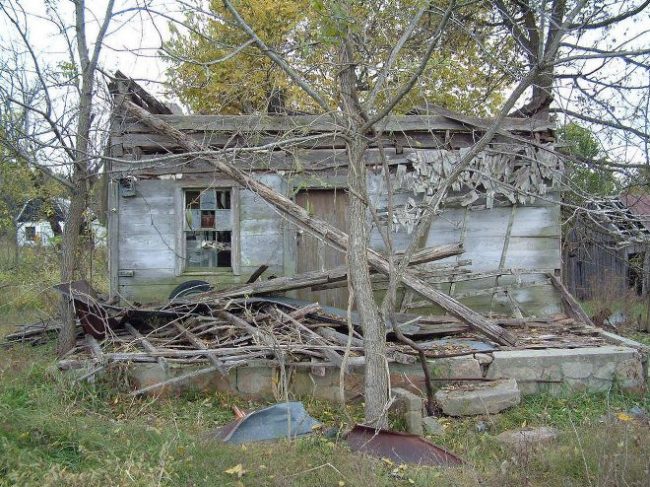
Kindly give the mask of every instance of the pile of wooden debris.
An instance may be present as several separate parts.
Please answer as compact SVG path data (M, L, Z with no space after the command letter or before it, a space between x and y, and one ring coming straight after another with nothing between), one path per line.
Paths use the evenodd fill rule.
M254 360L267 362L269 366L309 367L316 373L330 367L360 366L364 364L363 338L359 317L356 313L289 298L269 296L268 292L291 289L323 281L324 277L335 283L342 271L336 270L325 273L279 278L251 283L224 291L212 291L189 296L159 307L119 307L102 301L84 280L57 287L73 300L80 324L77 346L59 363L62 369L91 366L91 372L97 372L114 362L143 362L206 365L170 381L181 382L192 377L217 371L223 373ZM569 348L604 345L604 341L594 328L577 319L561 315L545 318L492 318L490 323L507 328L517 340L518 346L503 346L485 337L460 320L449 315L421 316L398 313L387 327L388 362L415 363L418 357L429 359L451 357L501 349L530 348ZM30 325L4 338L7 343L25 341L36 344L52 336L57 326ZM149 387L135 393L149 392Z

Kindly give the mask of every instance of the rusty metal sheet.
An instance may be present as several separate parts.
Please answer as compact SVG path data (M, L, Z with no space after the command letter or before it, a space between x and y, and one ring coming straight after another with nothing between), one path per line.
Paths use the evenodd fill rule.
M458 466L464 463L460 458L444 449L435 445L422 437L410 434L373 428L357 424L346 436L346 440L352 450L383 458L387 458L397 463L405 463L429 466Z
M81 280L68 283L59 284L53 287L62 294L72 299L74 306L76 315L80 322L85 333L89 334L98 339L104 339L106 330L115 327L119 322L120 308L107 305L99 301L95 291L86 280Z
M97 339L103 339L106 335L107 330L120 328L126 319L137 328L147 324L155 327L156 321L161 325L176 317L181 313L187 311L187 307L179 306L179 309L169 309L165 310L157 309L124 308L119 306L111 305L100 300L96 293L87 281L81 280L59 284L53 287L62 294L72 299L76 315L85 333L90 335Z

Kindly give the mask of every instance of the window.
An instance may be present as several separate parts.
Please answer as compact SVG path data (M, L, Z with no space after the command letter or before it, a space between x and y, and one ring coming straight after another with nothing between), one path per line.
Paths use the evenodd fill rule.
M206 189L197 189L185 190L185 230L186 268L232 268L233 217L231 203L231 189L208 188Z
M25 229L25 237L26 241L32 242L36 241L36 227L32 226L26 226Z

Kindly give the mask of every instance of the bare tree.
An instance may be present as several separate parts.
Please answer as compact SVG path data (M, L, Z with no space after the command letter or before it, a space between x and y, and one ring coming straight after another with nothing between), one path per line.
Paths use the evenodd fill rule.
M3 89L3 93L6 103L18 107L35 120L31 133L25 131L11 142L13 148L40 170L64 183L70 193L70 204L63 232L61 260L61 281L72 282L78 269L79 236L88 202L89 188L101 164L97 159L98 150L94 142L95 133L96 79L99 56L114 13L114 0L107 0L103 18L89 22L87 6L84 0L74 0L72 9L59 9L45 4L46 16L27 11L18 1L0 5L0 13L4 22L12 28L14 37L5 40L26 61L25 66L14 66L14 75L6 68L3 86L14 86L19 70L30 71L34 80L37 95L29 99L14 96L14 90ZM67 49L67 59L54 68L42 57L31 39L31 21L36 19L55 27L62 45ZM76 333L71 303L63 298L61 305L63 325L56 350L63 355L74 346ZM88 37L95 30L94 38Z
M457 178L470 168L474 159L500 131L500 125L507 115L548 119L550 112L561 109L570 114L573 105L557 104L555 93L565 96L566 91L558 80L570 79L565 72L580 59L638 59L648 54L645 49L625 49L621 45L605 50L575 42L585 39L584 31L606 29L639 15L645 7L645 3L612 0L597 10L587 1L556 0L544 3L497 0L488 6L494 36L503 42L513 38L520 51L520 63L504 67L501 60L493 59L494 64L507 71L516 81L490 126L486 127L485 133L455 166L453 172L426 202L409 247L399 265L390 274L388 293L381 310L372 293L366 252L374 209L368 198L364 155L369 145L381 137L383 125L399 103L419 82L434 52L451 39L448 34L452 28L468 29L467 3L451 1L442 6L424 1L413 7L412 20L404 25L402 37L395 40L390 54L380 65L369 65L364 52L362 34L365 15L348 2L334 2L330 5L331 21L337 34L328 63L333 63L338 74L334 84L336 92L322 92L322 86L310 82L309 68L295 62L275 46L267 45L261 35L254 31L233 2L222 0L229 17L216 20L236 24L248 37L245 48L252 42L262 54L272 60L324 112L334 117L346 142L349 161L348 169L350 238L347 253L351 286L362 321L366 356L366 421L381 425L389 398L389 383L385 358L385 332L400 278L428 225L444 204L446 194ZM427 41L419 60L407 72L394 70L405 44L417 28L420 36L425 30ZM388 4L372 1L368 9L391 8ZM424 11L429 14L425 28L420 22ZM195 13L210 16L215 15L199 9ZM361 73L374 73L360 82ZM626 128L613 121L609 125L614 128ZM390 235L384 235L387 245L390 250ZM233 57L243 48L233 48ZM527 94L530 99L521 104ZM367 87L368 78L374 82Z

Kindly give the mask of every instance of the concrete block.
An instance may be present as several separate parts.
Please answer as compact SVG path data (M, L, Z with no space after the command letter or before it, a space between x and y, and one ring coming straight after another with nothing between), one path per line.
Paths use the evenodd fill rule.
M273 378L274 368L264 367L250 366L252 367L241 367L237 368L237 372L236 387L238 392L244 395L257 398L268 397L273 397Z
M565 390L579 390L600 391L609 389L616 382L625 389L637 389L642 387L644 382L641 355L634 349L618 346L605 346L588 348L502 351L493 352L494 361L489 365L486 377L495 379L511 377L517 380L522 393L529 394L545 390L554 393L559 393ZM543 381L563 381L560 388L557 383L546 387Z
M442 389L436 392L435 397L445 414L452 416L465 416L497 413L509 407L519 404L521 399L517 382L513 379L505 379L492 382L459 386Z
M404 415L406 426L407 431L412 434L422 436L424 432L422 420L422 413L418 411L407 411Z
M394 388L392 391L395 397L392 407L392 410L402 414L406 424L407 431L412 434L421 435L423 434L422 416L424 405L424 400L419 396L401 388Z
M174 376L169 375L167 369L156 363L147 364L146 362L141 364L135 364L129 369L131 379L136 390L143 388L168 380Z
M421 397L411 392L401 388L393 388L392 391L395 397L395 400L393 404L394 410L407 412L412 411L417 411L421 416L424 406L424 399Z
M477 359L472 356L462 356L460 357L453 357L442 359L429 360L432 377L439 378L482 378L482 374L481 365Z
M498 441L509 447L513 448L519 452L531 450L542 444L549 443L557 439L559 432L555 428L543 427L520 429L522 430L512 430L503 432L496 437Z
M422 419L422 424L425 434L429 435L433 435L437 436L444 435L445 431L443 425L439 423L438 418L433 416L429 416Z
M589 357L581 359L583 360L565 362L561 364L562 373L565 378L576 379L584 379L589 377L593 372L593 363L589 361Z

